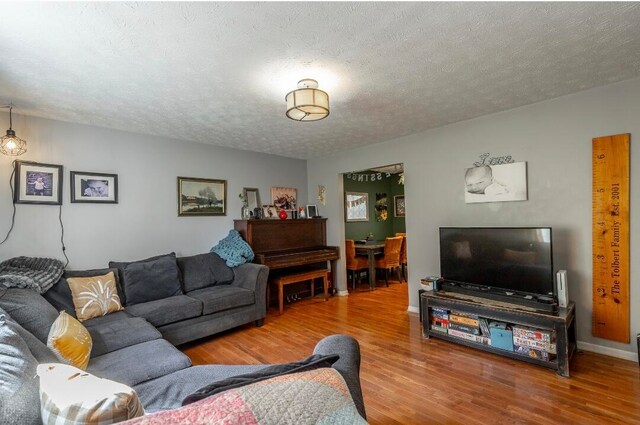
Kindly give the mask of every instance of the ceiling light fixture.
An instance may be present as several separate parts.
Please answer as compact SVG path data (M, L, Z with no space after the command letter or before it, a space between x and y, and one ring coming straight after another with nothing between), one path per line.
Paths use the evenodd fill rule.
M25 140L21 139L15 135L15 132L12 128L12 103L8 106L4 106L9 108L10 127L7 131L5 136L0 139L0 153L10 156L18 156L24 154L27 150L27 143Z
M311 79L303 79L298 82L298 89L288 93L285 98L287 106L286 114L290 119L298 121L315 121L323 119L329 115L329 99L327 93L318 89L318 81Z

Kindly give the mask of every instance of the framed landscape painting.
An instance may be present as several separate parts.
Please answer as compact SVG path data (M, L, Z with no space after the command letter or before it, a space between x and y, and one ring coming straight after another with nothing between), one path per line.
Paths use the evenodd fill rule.
M115 174L93 173L87 172L71 171L70 176L71 186L70 191L72 203L118 203L118 176Z
M62 189L63 169L63 165L48 164L23 161L16 161L14 183L14 203L60 205L62 204Z
M177 177L178 195L178 216L226 216L226 194L227 184L226 180L209 179L182 177Z
M394 216L397 217L405 217L405 196L403 195L396 195L398 196L394 196Z

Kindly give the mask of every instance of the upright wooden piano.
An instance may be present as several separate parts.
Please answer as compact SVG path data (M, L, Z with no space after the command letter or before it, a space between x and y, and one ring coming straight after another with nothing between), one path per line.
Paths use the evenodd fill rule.
M266 265L270 268L270 274L285 273L289 270L297 270L309 268L327 267L327 262L331 262L331 270L335 277L336 261L339 257L339 247L326 245L326 218L313 218L311 219L290 219L284 220L262 219L234 220L234 227L251 246L255 254L255 262Z

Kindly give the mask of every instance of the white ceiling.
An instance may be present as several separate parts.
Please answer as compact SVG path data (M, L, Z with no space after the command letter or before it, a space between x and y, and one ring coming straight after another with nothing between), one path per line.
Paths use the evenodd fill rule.
M0 101L15 103L17 113L88 124L299 158L310 158L383 141L451 123L552 98L585 89L640 76L640 4L634 3L389 3L318 2L314 3L3 3L0 12ZM331 113L324 121L301 123L286 119L284 96L302 78L315 78L330 95Z

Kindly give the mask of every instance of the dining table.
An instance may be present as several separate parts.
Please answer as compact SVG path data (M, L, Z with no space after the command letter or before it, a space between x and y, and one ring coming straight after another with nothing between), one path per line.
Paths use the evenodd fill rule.
M368 272L369 278L369 289L372 290L375 288L376 281L375 270L375 255L384 253L385 242L383 241L370 240L363 243L357 242L355 244L355 250L357 255L366 255L368 258L368 262L369 268Z

